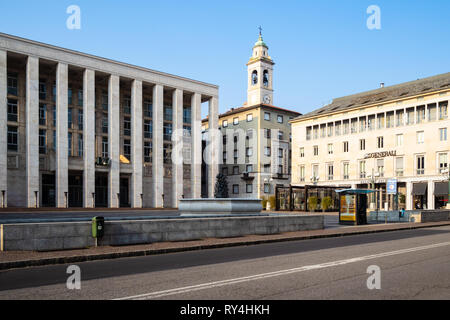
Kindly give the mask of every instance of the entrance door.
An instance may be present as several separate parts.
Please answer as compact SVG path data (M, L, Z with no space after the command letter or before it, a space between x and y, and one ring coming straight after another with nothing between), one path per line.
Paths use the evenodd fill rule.
M129 200L129 178L127 177L123 177L125 178L120 178L120 207L129 207L131 206Z
M108 174L106 173L96 173L95 180L95 203L96 207L108 207Z
M68 197L69 207L82 207L83 205L83 175L81 174L69 174L69 193Z
M53 174L43 174L42 177L42 206L45 207L54 207L56 206L55 197L56 192L55 181L55 175Z

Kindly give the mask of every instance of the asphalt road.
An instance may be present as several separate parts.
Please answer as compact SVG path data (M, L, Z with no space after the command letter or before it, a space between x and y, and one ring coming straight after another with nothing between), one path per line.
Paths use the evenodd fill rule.
M256 299L450 299L450 226L333 238L276 243L188 252L82 263L78 264L81 271L81 290L69 290L66 286L68 265L38 267L0 272L0 299L184 299L188 300L219 299L241 300ZM371 275L367 273L368 267L374 265L380 268L380 289L368 290L367 281Z

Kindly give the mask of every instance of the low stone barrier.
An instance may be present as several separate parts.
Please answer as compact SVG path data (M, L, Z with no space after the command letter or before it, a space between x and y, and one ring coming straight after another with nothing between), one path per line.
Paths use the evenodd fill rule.
M436 222L445 221L450 220L450 210L422 210L424 211L416 210L411 211L405 211L404 216L400 217L399 211L385 211L373 212L373 211L368 214L368 222L413 222L417 223Z
M105 221L104 236L98 240L98 246L117 246L122 245L145 244L156 242L196 240L206 238L223 238L250 235L260 235L277 234L285 232L324 229L324 217L320 215L269 215L267 216L243 217L193 218L110 221ZM68 222L64 223L38 223L2 225L2 251L47 251L85 248L95 246L95 239L91 238L91 222Z

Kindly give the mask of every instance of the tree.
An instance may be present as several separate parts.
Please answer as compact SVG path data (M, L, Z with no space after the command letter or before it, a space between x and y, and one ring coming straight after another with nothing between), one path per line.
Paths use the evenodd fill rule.
M215 192L214 197L217 198L229 198L228 189L228 184L226 176L225 176L222 174L218 174L216 178Z
M318 203L318 198L314 196L310 196L312 197L308 197L308 209L312 212L314 212L316 210Z
M324 212L330 208L332 204L332 200L331 197L327 196L323 198L322 197L321 203L322 211Z

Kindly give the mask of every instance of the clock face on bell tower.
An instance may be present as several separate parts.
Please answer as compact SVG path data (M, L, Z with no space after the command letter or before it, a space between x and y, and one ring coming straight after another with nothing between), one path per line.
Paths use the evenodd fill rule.
M253 52L252 56L247 64L248 72L248 94L247 103L249 106L263 104L273 104L273 69L274 63L268 52L269 48L263 40L260 28L259 40L255 44L253 48Z

